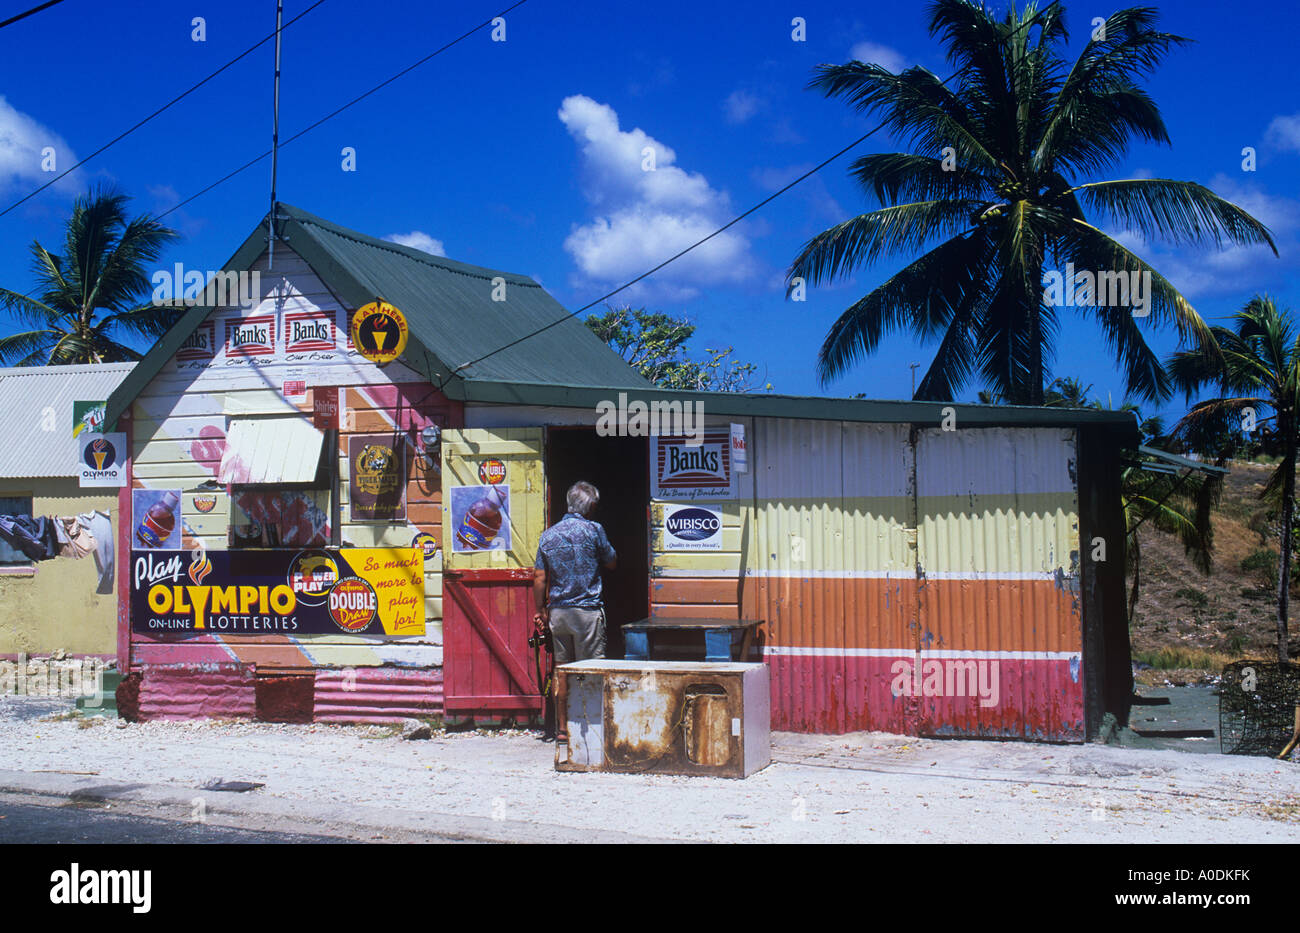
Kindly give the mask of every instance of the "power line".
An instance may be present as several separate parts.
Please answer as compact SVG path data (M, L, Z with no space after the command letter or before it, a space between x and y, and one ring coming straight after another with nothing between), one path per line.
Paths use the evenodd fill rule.
M279 143L282 148L412 71L461 42L523 4L528 0L519 0L494 16L474 27L361 94ZM272 154L272 150L268 150L157 216L159 220L223 183L255 165Z
M34 197L128 136L209 82L276 36L276 31L268 35L179 95L94 151L77 163L0 212L0 217L5 216L19 206ZM311 6L284 24L285 29L311 12L326 0L317 0Z
M582 307L528 334L522 336L488 353L453 368L438 386L440 392L455 374L551 329L622 292L724 232L817 172L876 133L888 122L888 118L849 144L772 194L722 226L647 271ZM938 83L942 87L972 67L968 65ZM1034 20L1027 20L1004 38L1009 39L1027 27L1033 25ZM1058 4L1054 1L1041 13Z
M44 10L63 2L63 0L49 0L49 1L10 18L0 23L0 28L3 28Z

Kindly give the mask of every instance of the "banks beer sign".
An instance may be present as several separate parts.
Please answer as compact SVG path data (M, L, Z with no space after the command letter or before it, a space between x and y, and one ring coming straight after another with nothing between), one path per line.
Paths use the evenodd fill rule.
M688 442L693 439L682 436L657 436L651 438L651 450L652 498L662 500L684 500L738 498L738 491L731 459L731 436L728 432L704 432L700 443L693 446Z
M319 312L287 312L284 316L284 347L286 353L303 353L317 351L333 351L336 347L336 336L334 319L332 315Z
M130 600L132 631L156 636L172 634L260 635L267 634L318 634L425 635L424 574L425 553L420 547L281 550L163 552L143 550L131 551Z
M275 351L275 314L255 316L226 321L226 335L225 352L227 356L266 356L273 355Z

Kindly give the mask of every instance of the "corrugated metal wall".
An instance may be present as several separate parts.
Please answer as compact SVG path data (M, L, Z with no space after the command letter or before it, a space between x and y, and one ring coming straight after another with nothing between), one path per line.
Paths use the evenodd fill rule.
M751 432L752 500L736 503L736 538L747 542L741 556L742 594L738 616L766 619L766 655L772 671L774 728L814 732L878 730L915 734L997 736L1079 741L1083 739L1078 507L1074 432L1066 429L915 429L902 425L757 419ZM700 555L673 555L700 570Z
M919 730L920 734L997 736L1082 741L1084 737L1082 674L1082 619L1079 602L1079 532L1075 437L1072 429L1033 429L925 430L917 438L920 656L923 689L926 674L943 674L943 690L922 689Z

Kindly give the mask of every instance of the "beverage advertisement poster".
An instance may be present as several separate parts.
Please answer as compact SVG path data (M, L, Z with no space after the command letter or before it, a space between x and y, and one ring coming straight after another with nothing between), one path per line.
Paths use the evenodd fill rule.
M489 550L511 550L510 497L509 484L487 484L478 486L451 487L449 491L453 552L459 553Z
M665 504L664 509L663 550L668 551L720 551L722 547L722 532L723 526L722 513L714 509L707 509L694 506Z
M133 516L132 547L151 550L178 550L182 547L183 527L181 508L181 489L132 489Z
M80 436L83 432L102 433L106 414L106 401L73 401L73 437Z
M731 457L732 443L730 430L705 432L701 437L691 438L684 436L652 436L650 447L652 498L658 500L690 501L700 499L733 499L738 497L738 489Z
M132 631L155 636L213 633L223 636L281 634L425 635L424 554L419 548L313 548L294 550L162 552L132 549L129 582Z
M78 459L76 466L80 487L124 487L126 483L127 437L123 431L105 434L92 433L86 429L77 437Z
M403 520L406 515L406 444L403 436L390 434L355 435L349 436L349 497L352 521L380 521Z

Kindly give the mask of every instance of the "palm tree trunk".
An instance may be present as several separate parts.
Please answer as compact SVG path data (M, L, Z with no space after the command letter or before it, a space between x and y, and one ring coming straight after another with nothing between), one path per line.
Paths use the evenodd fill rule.
M1288 619L1292 533L1294 516L1295 490L1296 445L1292 430L1287 430L1284 435L1288 438L1288 452L1282 463L1283 480L1282 521L1278 575L1278 608L1277 613L1278 657L1280 662L1285 664L1288 660Z
M1134 535L1133 546L1134 555L1133 560L1133 582L1128 601L1128 612L1127 616L1129 627L1133 623L1139 595L1140 575L1140 565L1141 561L1140 548L1136 541L1136 535Z

